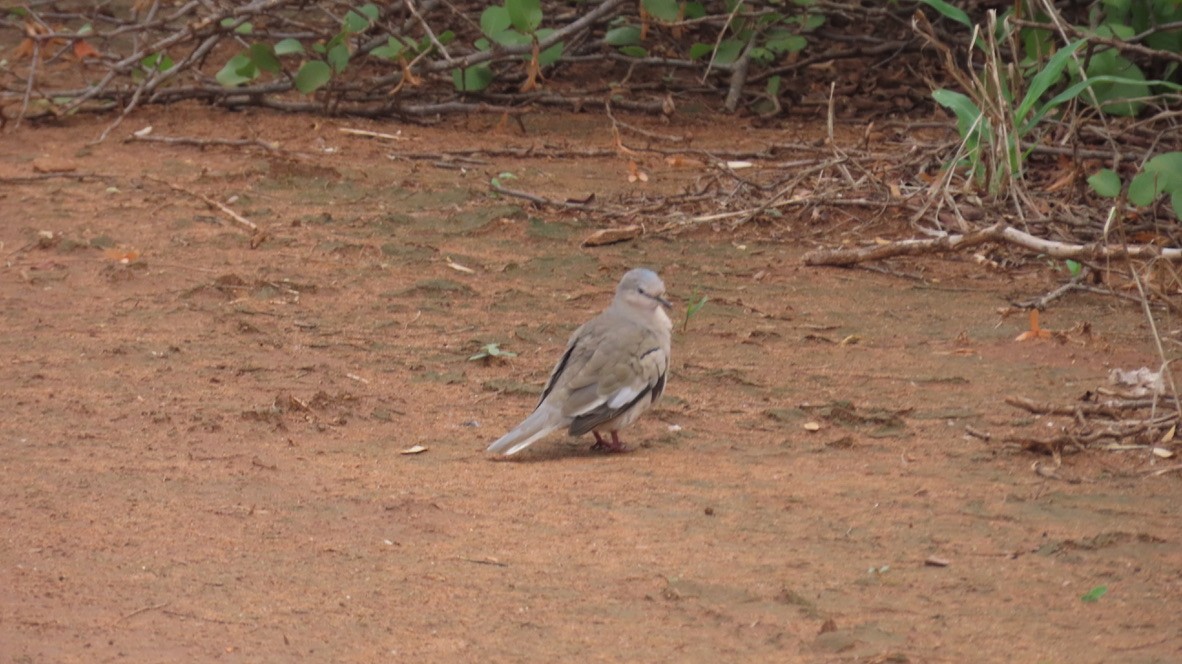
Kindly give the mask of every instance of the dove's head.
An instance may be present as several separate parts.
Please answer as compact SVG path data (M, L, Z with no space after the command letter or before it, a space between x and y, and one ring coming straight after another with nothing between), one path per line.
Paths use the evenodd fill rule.
M660 311L662 315L673 306L665 297L666 290L663 282L657 274L651 270L642 268L637 268L626 273L618 285L614 303L621 306L625 306L649 313Z

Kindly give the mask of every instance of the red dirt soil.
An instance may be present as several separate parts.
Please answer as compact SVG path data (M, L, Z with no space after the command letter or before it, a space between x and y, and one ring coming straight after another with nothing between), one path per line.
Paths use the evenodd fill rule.
M1052 433L1069 418L1032 417L1002 403L1010 394L1064 404L1105 383L1109 369L1159 365L1137 305L1084 294L1061 301L1042 317L1046 328L1091 327L1065 341L1013 342L1026 321L997 315L1012 294L1037 295L1056 285L1045 265L992 273L966 257L905 259L892 266L925 279L801 266L803 251L851 238L906 234L906 220L887 217L861 229L819 226L809 215L733 232L706 229L597 248L579 247L594 228L575 213L559 214L488 194L489 178L510 171L513 187L559 198L678 191L702 173L641 157L650 182L628 182L628 158L485 159L459 168L387 157L391 152L536 145L610 148L611 134L601 116L527 116L527 133L491 131L496 119L472 116L436 128L178 107L137 112L103 144L90 145L106 121L83 118L7 131L0 161L0 305L5 333L0 338L0 662L563 661L1180 662L1182 473L1148 474L1171 463L1142 450L1070 454L1052 478L1031 469L1051 459L965 435L965 425L995 433ZM634 452L592 454L589 440L547 439L508 463L489 460L482 449L527 414L570 330L605 306L621 273L642 264L659 270L680 306L667 399L625 434ZM724 117L687 116L677 128L704 150L823 136L823 124L762 131ZM120 142L119 136L149 125L154 135L276 140L281 150ZM253 236L187 191L218 200L266 230ZM468 359L490 342L517 356L488 362ZM404 135L397 143L341 133L342 126ZM684 305L704 294L711 299L683 328ZM78 177L12 180L61 170ZM1080 598L1099 585L1108 591L1094 603Z

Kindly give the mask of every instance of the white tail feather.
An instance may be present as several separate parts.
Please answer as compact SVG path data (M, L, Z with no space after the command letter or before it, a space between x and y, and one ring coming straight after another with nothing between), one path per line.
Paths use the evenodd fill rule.
M562 416L551 406L543 404L515 428L493 443L487 448L487 452L500 453L509 456L522 450L564 425Z

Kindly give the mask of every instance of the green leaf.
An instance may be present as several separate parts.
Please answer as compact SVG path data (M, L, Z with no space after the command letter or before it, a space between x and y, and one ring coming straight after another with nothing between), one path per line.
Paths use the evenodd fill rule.
M1143 170L1147 172L1157 172L1169 176L1171 182L1178 186L1182 186L1182 152L1170 152L1158 155L1149 160L1145 165Z
M1179 203L1182 199L1182 152L1171 152L1156 156L1146 163L1141 173L1134 177L1129 187L1129 201L1139 206L1149 206L1160 194L1167 193L1171 194L1171 204L1179 218L1182 219L1179 208Z
M511 28L491 36L492 40L504 46L525 46L531 44L532 42L530 37Z
M482 33L491 38L508 29L512 24L508 11L502 6L490 6L484 10L480 18L480 25Z
M1023 127L1025 119L1030 111L1048 89L1060 80L1063 72L1073 54L1087 41L1080 39L1059 50L1031 80L1026 95L1014 113L1015 122L1019 127Z
M943 0L921 0L926 4L934 9L942 15L959 23L967 27L972 28L972 23L967 14L962 10L949 4Z
M1070 259L1066 259L1065 263L1071 276L1075 277L1079 275L1082 269L1081 263Z
M464 69L457 68L452 71L453 83L457 91L464 92L480 92L487 88L491 83L494 77L490 68L486 65L478 65Z
M1116 82L1125 80L1117 77L1107 76L1101 76L1077 82L1060 93L1037 110L1031 120L1022 128L1020 133L1024 135L1050 111L1065 102L1076 98L1082 90L1094 85L1105 82ZM1144 81L1146 85L1162 86L1175 91L1182 91L1182 86L1163 80Z
M961 93L945 89L938 89L932 93L933 99L942 106L953 111L957 118L958 131L963 138L973 131L975 125L978 129L981 125L979 119L981 115L981 111L969 97Z
M509 15L511 23L518 31L526 34L534 32L541 24L543 17L540 0L505 0L505 7Z
M271 73L279 73L282 69L281 65L274 52L273 48L270 44L263 42L256 42L250 46L250 57L257 68L263 71Z
M1141 172L1135 176L1130 183L1128 197L1129 201L1138 206L1148 206L1162 193L1166 190L1164 178L1160 174L1151 172Z
M706 17L706 10L704 4L699 2L689 2L685 4L685 10L684 15L686 19L696 19Z
M158 52L147 56L141 60L141 67L146 70L151 71L157 70L162 71L166 71L172 68L175 63L166 53Z
M640 27L630 25L626 25L609 30L604 37L604 43L611 46L628 46L640 44Z
M76 35L81 36L85 36L89 35L94 32L93 27L91 23L86 23L77 30Z
M807 45L807 40L803 37L797 34L782 30L777 30L769 34L766 41L765 46L769 49L777 53L794 53L804 49Z
M229 28L233 27L235 33L240 34L251 34L253 31L253 25L249 22L243 22L234 27L239 20L239 19L232 17L224 18L220 23L221 27L225 28Z
M708 56L713 52L713 45L699 42L692 45L689 52L689 56L691 60L698 60Z
M488 358L505 357L516 357L517 353L501 350L497 344L493 343L484 346L480 351L469 358L469 361L475 361Z
M246 53L234 55L214 77L224 87L232 88L254 80L258 75L258 71L251 59Z
M380 16L380 10L374 3L368 3L358 8L358 11L368 19L371 24L377 21Z
M1144 106L1144 101L1129 101L1151 96L1149 87L1145 82L1145 77L1141 69L1129 60L1120 55L1113 48L1094 54L1087 70L1089 78L1110 77L1118 79L1093 85L1093 91L1103 112L1110 115L1130 117L1138 114Z
M1097 586L1092 588L1089 592L1081 596L1081 601L1089 603L1095 603L1106 594L1108 590L1106 586Z
M767 94L772 97L776 97L780 94L781 82L781 76L777 75L769 77L766 87Z
M543 67L551 65L558 61L562 57L564 50L564 43L560 41L543 50L539 54L539 65ZM538 30L534 36L540 41L544 40L554 33L554 29L547 28Z
M745 44L742 40L735 38L730 38L722 40L719 45L714 57L715 64L730 64L736 61L739 57Z
M395 60L405 50L405 46L401 41L390 35L386 45L374 48L370 53L373 56L389 60Z
M807 32L812 31L824 25L826 21L826 16L822 14L808 14L800 20L801 30Z
M326 62L318 60L311 60L304 63L296 75L294 82L296 89L302 93L309 94L322 87L330 81L332 76L332 70Z
M647 12L656 19L669 23L679 21L679 9L677 0L643 0L642 5Z
M277 56L284 56L304 53L304 48L302 44L299 40L292 38L286 38L275 44L274 51Z
M339 74L345 70L350 58L350 54L348 45L341 43L329 49L326 58L327 63L331 66L334 72Z
M370 25L370 19L350 9L346 14L343 21L343 29L351 33L359 33L367 29Z
M749 55L752 61L763 66L769 64L775 60L776 54L769 49L762 47L754 47L750 50Z
M249 22L244 22L235 29L235 33L242 35L252 34L253 30L253 25Z
M618 49L620 53L628 57L639 58L643 58L648 56L648 52L644 47L638 46L625 46Z
M1105 168L1090 176L1087 181L1091 187L1098 195L1108 198L1115 198L1120 194L1121 188L1121 180L1118 174L1112 170Z

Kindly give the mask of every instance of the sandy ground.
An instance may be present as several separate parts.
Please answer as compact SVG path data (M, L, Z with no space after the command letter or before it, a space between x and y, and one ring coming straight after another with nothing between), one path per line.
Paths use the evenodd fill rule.
M0 156L0 321L0 662L395 661L1175 662L1180 660L1182 473L1153 476L1147 451L1069 454L1054 478L1031 470L1050 459L965 435L965 425L997 434L1051 432L1067 420L1034 417L1002 403L1011 394L1067 404L1104 383L1109 369L1159 365L1138 306L1086 294L1060 301L1042 318L1046 327L1073 331L1064 342L1014 343L1026 321L997 314L1010 297L1038 295L1057 283L1045 264L992 273L966 257L899 261L891 267L923 279L801 266L803 251L851 237L802 213L775 226L657 236L590 250L579 244L595 228L573 213L559 214L488 194L489 178L511 171L515 187L561 198L678 191L701 174L643 160L651 182L629 183L626 159L490 159L461 169L388 157L391 152L501 146L611 147L610 134L599 116L526 117L527 133L490 131L496 119L469 117L435 128L176 107L133 115L123 134L152 124L155 135L273 139L282 150L93 141L103 124L88 118L8 132ZM588 441L554 436L508 463L489 460L482 449L527 413L571 329L604 307L620 274L639 264L659 269L680 307L667 400L627 433L628 455L593 454ZM786 134L699 116L685 121L697 148L758 146ZM266 230L254 239L225 214L184 192L215 198ZM396 144L341 134L342 126L405 134ZM887 217L861 236L907 234L905 221ZM518 355L488 362L468 359L490 342ZM684 326L684 305L703 295L711 300ZM802 138L823 133L820 124L789 129ZM1094 603L1080 598L1101 585L1108 591Z

